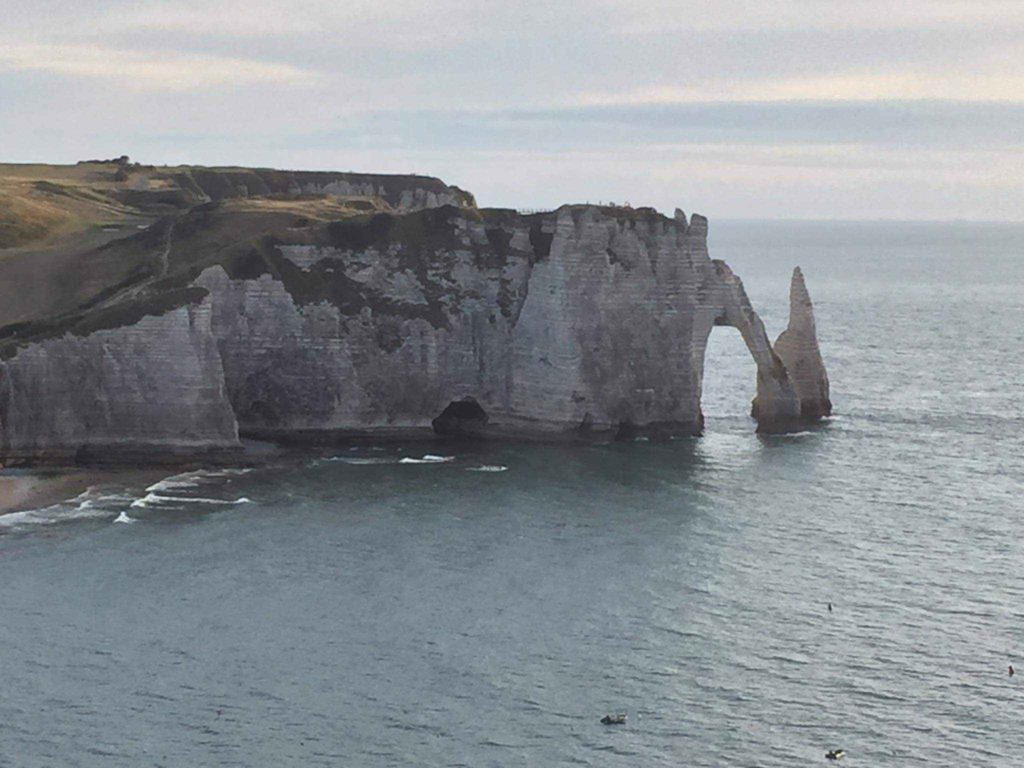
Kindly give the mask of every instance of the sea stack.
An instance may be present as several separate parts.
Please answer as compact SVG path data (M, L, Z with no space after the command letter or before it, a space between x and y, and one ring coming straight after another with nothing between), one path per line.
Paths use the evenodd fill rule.
M830 415L832 408L829 392L829 382L818 344L813 306L801 269L797 266L793 271L790 290L790 311L788 327L776 340L774 349L786 367L799 397L801 418L809 422Z
M829 396L829 382L818 344L813 307L801 269L796 267L791 278L790 295L790 310L788 326L780 335L773 346L773 351L786 372L786 383L792 387L796 397L796 408L789 406L784 409L773 407L770 414L765 406L768 401L763 395L760 385L761 372L759 368L759 392L752 405L752 416L758 420L758 432L787 431L804 424L812 423L831 414L831 402Z

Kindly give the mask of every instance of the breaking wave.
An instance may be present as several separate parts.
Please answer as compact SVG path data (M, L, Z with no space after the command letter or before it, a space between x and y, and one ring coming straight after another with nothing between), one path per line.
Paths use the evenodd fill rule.
M122 524L136 522L130 511L149 508L171 508L191 504L227 506L251 503L250 497L219 498L186 495L190 489L213 485L219 480L222 485L228 477L250 473L250 468L200 470L172 475L151 485L141 492L136 489L93 486L75 497L50 505L0 515L0 531L19 529L87 519L104 519Z
M0 515L0 528L15 528L27 525L47 525L74 520L107 517L117 505L122 504L132 497L121 494L102 493L95 485L73 498L59 503L35 509L26 510Z
M163 495L151 492L131 503L130 508L142 508L165 505L190 504L194 503L220 505L231 505L251 503L251 499L244 497L230 500L199 497L187 497Z
M446 463L454 460L455 456L442 456L430 454L426 454L422 458L404 457L399 460L398 464L427 464Z
M399 463L396 459L392 458L374 457L360 457L338 456L326 457L313 463L330 462L339 462L352 465L382 465Z
M242 475L251 472L252 468L234 468L230 469L208 470L196 470L170 476L146 488L147 493L171 490L179 490L199 487L203 482L234 475Z
M507 471L508 467L504 465L480 465L482 466L471 467L467 468L467 471L480 472L485 472L494 473Z

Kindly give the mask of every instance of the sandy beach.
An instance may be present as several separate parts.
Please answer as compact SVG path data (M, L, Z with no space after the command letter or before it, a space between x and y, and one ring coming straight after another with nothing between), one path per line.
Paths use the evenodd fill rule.
M125 484L135 482L148 482L170 474L169 470L144 470L110 471L78 469L62 470L0 470L0 515L31 509L39 509L74 498L91 487L114 483Z

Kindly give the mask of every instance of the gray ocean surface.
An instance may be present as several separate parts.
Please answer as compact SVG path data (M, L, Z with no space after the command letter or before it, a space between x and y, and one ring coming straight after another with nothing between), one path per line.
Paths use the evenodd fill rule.
M740 273L773 338L785 327L789 271L800 264L816 306L820 341L832 381L836 418L803 434L759 439L748 415L755 370L735 329L713 331L705 385L706 435L700 439L587 447L416 444L337 449L289 456L264 469L183 474L152 486L100 487L56 507L0 517L0 764L7 766L798 766L823 764L826 749L844 748L847 766L1006 766L1018 763L1024 727L1024 225L712 222L710 249ZM629 712L621 728L599 725L602 714Z

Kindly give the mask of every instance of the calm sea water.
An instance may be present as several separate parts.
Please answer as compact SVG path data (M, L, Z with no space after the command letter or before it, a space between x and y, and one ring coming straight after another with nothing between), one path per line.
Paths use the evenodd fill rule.
M844 747L848 766L1007 766L1018 759L1024 710L1024 226L722 223L712 226L711 249L737 269L774 337L785 323L789 271L801 264L815 303L838 418L802 435L761 439L746 416L755 370L734 330L715 329L708 365L705 438L672 443L570 448L525 446L391 446L296 456L265 470L180 476L154 487L103 487L59 507L0 518L0 763L13 766L793 766L823 763L826 749ZM629 712L628 725L608 729L597 721L614 710ZM398 463L431 452L451 461Z

